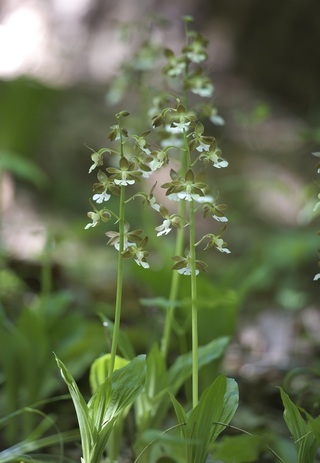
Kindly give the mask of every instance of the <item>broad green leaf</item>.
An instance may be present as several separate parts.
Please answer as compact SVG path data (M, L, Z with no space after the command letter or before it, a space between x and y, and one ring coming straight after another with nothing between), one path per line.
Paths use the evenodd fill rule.
M169 402L167 395L168 390L167 385L167 377L166 364L157 344L155 344L151 350L147 357L147 371L145 388L142 393L138 398L135 405L136 420L139 433L155 425L155 421L159 416L159 421L161 421L158 408L160 404L167 403ZM166 408L163 408L164 413L166 413Z
M148 367L147 372L147 388L140 396L138 402L137 415L138 425L140 432L153 427L157 427L166 414L170 404L170 399L168 393L176 394L187 379L191 376L192 368L192 356L191 352L180 356L177 359L167 372L164 371L165 366L159 352L158 348L154 347L148 357L147 363ZM222 337L214 340L204 346L199 346L199 369L222 355L229 341L229 337ZM153 391L156 395L151 395ZM156 368L153 362L156 362Z
M90 371L89 380L92 393L95 393L99 387L105 382L108 376L111 354L109 353L100 357L93 362L91 366ZM121 357L117 356L116 355L114 367L114 371L118 369L123 367L129 363L129 361Z
M137 398L145 384L146 374L146 355L140 355L134 359L127 365L115 371L112 376L112 384L111 397L105 418L106 422L111 420L114 417L119 415L127 406L131 405L136 398Z
M102 427L103 423L105 422L105 418L107 411L108 406L111 398L111 380L107 378L98 388L93 395L88 403L88 408L90 416L90 420L97 430L98 432Z
M90 460L86 461L86 460L82 463L99 463L102 459L103 453L105 450L112 431L114 428L115 421L118 417L114 417L100 429L95 440L94 444L91 449Z
M166 364L157 344L155 344L148 355L147 360L147 368L146 389L145 387L146 392L149 397L154 397L167 386L167 377Z
M235 380L231 378L226 378L226 390L224 398L224 404L222 412L219 421L221 423L229 424L235 413L238 407L239 401L239 395L238 386ZM209 441L214 441L225 428L225 426L217 424L212 424L212 433Z
M189 353L179 356L168 372L168 384L170 384L170 390L174 393L176 393L187 379L191 376L192 366L192 354L190 351ZM224 353L229 341L229 337L220 337L203 346L200 346L198 352L198 357L199 369L205 365L218 358Z
M298 463L312 463L315 459L316 454L319 443L312 430L311 424L307 424L303 418L298 408L291 400L287 394L280 388L281 397L284 407L284 412L283 416L288 428L294 439L294 442L298 458Z
M111 378L107 378L98 388L89 402L88 406L90 411L91 420L95 425L98 432L95 444L92 449L91 462L99 462L105 449L112 430L117 419L126 412L140 393L145 381L145 356L140 356L130 362L117 356L116 369ZM95 378L96 384L102 379L107 372L110 355L108 354L102 358L102 362L97 364L97 368L101 367L101 371L98 373L99 379Z
M174 396L174 395L170 393L170 397L174 407L177 418L179 424L182 425L181 430L182 435L185 435L185 426L187 423L187 416L182 406L181 405Z
M302 436L306 435L308 431L307 426L299 411L297 407L291 400L287 394L286 394L282 388L278 388L280 389L281 398L284 406L284 411L283 416L288 428L294 439L294 441L298 441Z
M61 360L60 361L56 355L55 357L56 361L61 373L62 377L67 385L75 408L77 416L81 439L83 456L85 462L89 462L90 454L91 447L95 437L93 434L93 429L92 424L90 420L89 411L88 407L83 397L78 388L77 384L68 370Z
M309 426L318 442L319 444L320 442L320 415L315 419L310 421Z
M203 463L205 460L209 450L209 446L212 429L212 424L220 421L224 405L224 400L226 389L226 378L223 376L219 376L210 387L206 389L200 398L198 405L192 410L187 423L186 432L186 437L195 441L187 444L188 448L187 457L189 463Z
M171 393L171 398L179 424L186 424L181 429L181 434L186 440L184 444L186 452L186 463L203 463L209 452L213 442L231 420L238 406L238 388L236 383L233 379L229 379L224 376L219 376L202 394L196 407L186 414L183 408Z

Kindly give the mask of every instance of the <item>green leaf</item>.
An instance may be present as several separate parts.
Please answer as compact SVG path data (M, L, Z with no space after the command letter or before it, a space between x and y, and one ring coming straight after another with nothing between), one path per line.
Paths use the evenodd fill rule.
M112 376L112 387L110 403L105 417L105 421L111 420L114 416L118 416L127 407L132 404L134 400L138 397L145 384L146 376L146 355L140 355L134 359L127 365L115 371Z
M320 414L317 418L311 421L310 420L309 426L318 442L319 444L320 442Z
M160 392L167 386L167 375L166 366L163 355L161 353L157 344L155 344L148 355L147 360L147 374L145 391L149 397L154 397Z
M212 429L212 423L220 421L224 404L224 398L226 390L226 379L223 375L216 379L212 385L205 390L201 397L197 406L192 411L188 420L186 431L186 435L188 439L195 439L195 442L188 443L188 452L187 454L188 462L193 463L203 463L205 460L209 450L209 444L211 439ZM215 429L217 425L213 425Z
M91 392L94 394L97 390L106 380L108 376L111 354L109 353L100 357L93 362L90 369L89 382L90 382ZM129 361L119 356L115 357L114 371L118 369L123 367L129 363Z
M56 361L61 373L62 377L67 385L75 408L77 416L81 439L82 446L83 458L85 462L90 462L90 453L92 445L94 441L92 421L91 423L90 419L89 410L87 405L83 397L78 388L77 384L68 370L61 360L60 361L56 355L55 357Z
M184 425L188 424L187 423L187 416L182 406L181 405L174 396L174 395L170 393L170 397L174 407L178 422L181 425L183 425L181 429L181 433L185 436Z
M156 423L161 421L168 407L169 399L167 395L168 387L166 364L157 344L155 344L147 356L147 371L146 382L144 390L138 398L135 406L136 420L139 433L156 425Z
M308 432L308 428L297 407L290 399L288 395L284 391L281 387L280 392L282 401L284 406L284 411L283 416L288 428L294 439L294 441L297 441Z
M192 355L189 353L179 356L169 370L165 371L162 357L157 347L154 347L148 356L147 365L147 375L146 390L142 393L137 402L137 415L138 425L140 432L152 427L156 427L162 420L167 412L170 403L170 399L168 393L175 395L187 379L191 376L192 368ZM212 341L205 346L199 347L199 369L208 364L222 355L229 341L229 337L221 337Z
M298 408L291 400L281 387L280 389L281 397L284 407L284 412L283 416L288 428L294 439L294 442L298 458L298 463L310 463L314 462L319 442L315 436L313 431L311 422L307 424L302 417Z
M88 403L88 408L90 416L90 420L94 425L96 430L100 430L105 422L105 418L107 414L107 409L111 399L111 390L112 388L111 381L108 377L98 388L93 395Z
M192 353L190 352L180 356L178 358L171 367L168 372L168 384L170 384L170 389L174 393L178 391L186 379L190 377L192 369ZM220 337L215 339L206 345L199 347L198 354L199 369L205 365L218 358L223 354L227 346L229 341L229 337Z
M224 405L219 421L221 423L229 424L235 413L237 409L239 402L239 395L238 386L235 380L231 378L227 378L226 389L224 400ZM225 428L226 427L222 425L216 424L212 426L212 430L211 441L214 441Z
M205 461L213 442L231 420L238 406L238 389L235 381L224 376L219 376L204 392L200 398L196 407L188 414L185 413L182 407L171 393L171 398L177 417L179 424L187 424L181 427L181 434L185 439L186 463L202 463Z

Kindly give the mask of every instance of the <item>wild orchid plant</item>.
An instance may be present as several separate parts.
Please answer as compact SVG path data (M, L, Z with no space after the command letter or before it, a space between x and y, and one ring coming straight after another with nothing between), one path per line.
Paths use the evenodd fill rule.
M227 339L215 340L208 346L199 347L198 334L198 312L197 275L207 270L207 264L198 258L198 249L202 246L206 249L214 248L227 255L230 251L222 237L228 221L225 215L226 206L219 203L210 193L210 187L206 181L205 172L208 168L222 169L228 166L214 137L206 134L206 129L201 120L208 118L215 124L221 125L223 120L208 102L191 106L188 101L194 97L211 98L214 88L202 65L207 59L207 40L200 34L189 28L193 18L185 17L186 41L179 55L168 49L163 50L167 61L163 71L175 89L171 92L159 92L153 100L150 125L142 134L131 134L129 113L125 111L117 112L115 124L111 126L108 137L113 146L94 151L91 156L92 162L89 174L98 168L97 181L93 186L92 210L87 214L91 221L86 225L86 229L98 226L100 222L114 222L117 226L116 230L107 230L108 244L118 251L117 284L111 351L107 356L107 371L96 387L92 399L86 404L66 367L57 359L58 364L72 395L79 420L83 452L83 463L98 463L116 420L135 399L137 427L143 430L152 425L155 415L168 407L169 392L181 427L182 439L179 443L181 456L179 461L204 463L212 443L230 421L237 407L238 393L235 381L221 376L199 397L198 368L222 354ZM161 223L154 230L160 240L177 228L169 299L160 350L155 347L147 357L147 375L145 389L141 393L144 382L144 360L138 357L119 370L114 367L120 361L118 356L122 301L124 260L130 258L147 271L149 267L147 246L148 238L141 229L132 229L127 219L127 208L132 199L142 198L143 202L161 216ZM173 327L176 306L179 296L179 285L181 277L189 279L190 284L192 328L192 344L191 355L181 356L168 370L166 364ZM192 412L187 414L174 396L190 373L190 364L192 369ZM214 232L206 232L199 238L196 225L199 212L206 219L212 219L221 228ZM160 186L165 192L164 205L157 200L157 172L161 169L167 171L170 165L170 178ZM133 386L127 393L123 390L116 413L109 413L109 407L121 384L119 377ZM118 211L106 206L112 195L118 198ZM137 184L143 184L147 181L152 187L147 191L136 191ZM134 387L126 371L136 379L138 387ZM139 365L139 380L133 372L135 364ZM100 406L98 402L104 393L106 397ZM106 160L108 165L103 169Z

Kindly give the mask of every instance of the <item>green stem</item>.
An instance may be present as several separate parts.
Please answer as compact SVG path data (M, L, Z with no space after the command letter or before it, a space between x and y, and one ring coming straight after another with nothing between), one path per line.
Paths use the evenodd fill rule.
M118 253L117 276L116 302L115 305L115 314L112 340L110 360L109 369L109 377L111 376L114 370L115 361L117 350L120 327L121 313L122 304L123 282L123 262L124 240L124 236L125 232L124 228L125 224L125 186L121 185L120 189L119 212L119 249ZM121 120L119 116L120 138L120 152L121 158L124 154L123 149L123 141L121 127Z
M178 296L180 279L180 274L176 271L172 271L171 282L169 297L169 304L166 315L163 338L161 344L161 352L165 360L167 358L174 319L175 305ZM189 164L189 152L187 142L186 132L184 131L183 137L184 139L184 148L181 154L181 168L180 173L184 176ZM177 230L175 251L175 255L183 255L184 238L185 234L184 228ZM185 216L185 201L179 201L179 209L178 213L183 219Z
M119 223L119 249L118 253L117 276L116 303L115 304L115 314L113 332L110 361L109 368L109 377L113 373L118 342L120 327L121 313L122 303L123 281L123 260L124 238L124 208L125 190L125 186L121 186L120 192Z
M195 213L194 200L192 199L189 205L189 254L191 270L191 304L192 326L192 397L193 409L197 405L199 393L198 390L198 384L199 380L198 377L198 320L197 297L196 265L195 236ZM186 155L187 169L191 168L191 158L190 151L188 147L186 132L184 130L184 143Z
M174 319L175 305L178 296L180 275L177 271L172 271L171 282L169 297L169 304L167 312L165 321L164 332L161 345L161 351L164 358L167 358ZM175 255L181 255L183 252L184 235L185 235L183 227L177 231L175 251ZM180 200L179 207L179 215L184 218L185 210L185 202Z
M193 199L190 203L190 209L189 218L190 222L189 231L190 258L191 270L191 300L192 322L192 398L193 408L197 405L198 401L198 319L197 296L196 267L195 237L195 224L194 203Z

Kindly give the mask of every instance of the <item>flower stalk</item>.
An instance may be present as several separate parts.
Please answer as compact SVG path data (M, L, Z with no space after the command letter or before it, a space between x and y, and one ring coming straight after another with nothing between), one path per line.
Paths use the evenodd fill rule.
M198 317L197 294L197 284L196 277L197 273L196 266L195 235L195 221L194 200L191 200L189 207L189 219L190 223L189 228L190 263L191 269L191 301L192 323L192 400L193 408L195 408L198 403L198 388L199 390L198 381Z
M179 288L180 273L174 271L171 275L171 281L169 297L169 304L166 315L164 329L161 346L161 351L164 358L166 359L168 354L169 349L172 330L173 329L174 315L176 304L175 304L178 298ZM181 255L183 252L183 246L185 234L184 228L183 227L177 230L175 250L175 255ZM179 201L179 216L184 217L185 215L185 201Z
M119 231L119 250L118 254L117 277L117 281L114 324L112 340L110 361L109 366L109 378L112 375L114 368L117 350L120 327L122 302L123 284L123 258L124 246L125 224L125 185L121 185L120 188L119 213L118 227ZM119 123L120 149L120 155L122 159L124 155L123 148L123 137L121 127L121 115L117 115Z

